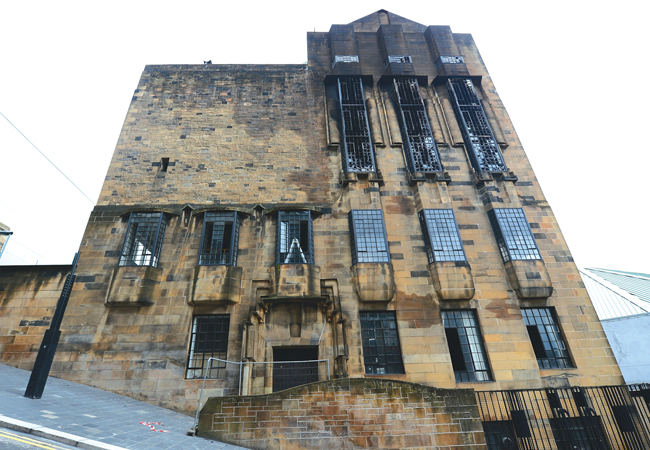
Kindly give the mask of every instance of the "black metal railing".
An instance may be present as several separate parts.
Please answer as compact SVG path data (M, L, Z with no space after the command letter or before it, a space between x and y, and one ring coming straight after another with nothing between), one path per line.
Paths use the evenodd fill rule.
M476 392L477 399L487 443L489 450L643 450L650 449L650 385L554 388L527 390L493 391Z

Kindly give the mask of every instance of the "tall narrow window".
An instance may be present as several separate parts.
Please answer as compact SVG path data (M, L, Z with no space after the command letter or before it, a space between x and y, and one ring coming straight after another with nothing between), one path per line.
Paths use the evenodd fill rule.
M362 80L358 77L343 77L338 79L339 101L341 113L344 142L343 151L344 160L343 164L345 172L376 172L375 163L366 110Z
M278 213L278 226L276 246L276 264L314 264L312 220L310 211L282 211Z
M530 339L540 368L544 369L563 368L568 368L573 367L566 345L561 333L553 310L549 308L523 308L522 312Z
M462 78L450 78L446 85L448 94L467 147L471 162L476 172L507 172L507 168L498 145L471 80Z
M353 264L362 263L390 262L390 258L383 214L382 210L352 210L349 215L351 239L352 260Z
M391 311L384 312L360 312L363 353L364 357L365 373L373 375L394 374L405 374L403 365L400 347L395 313Z
M442 172L442 166L438 152L436 148L417 80L416 78L394 78L393 83L394 93L400 108L399 119L408 167L411 172Z
M119 262L119 266L150 266L157 267L159 262L162 244L167 222L163 213L131 213L125 239L123 245Z
M206 212L204 218L199 259L199 265L236 265L237 261L238 242L239 238L240 216L235 212Z
M496 208L489 211L488 214L504 263L513 260L537 260L542 259L531 229L524 212L522 208Z
M491 381L491 376L483 341L476 315L475 310L460 310L456 311L442 311L442 316L456 381L462 382Z
M466 261L466 256L454 213L452 209L425 209L420 212L419 216L423 232L429 263L448 261Z
M230 315L201 315L193 317L193 322L187 366L186 378L190 379L205 378L225 378L226 374L226 366ZM209 358L215 358L221 361L214 360L209 362Z

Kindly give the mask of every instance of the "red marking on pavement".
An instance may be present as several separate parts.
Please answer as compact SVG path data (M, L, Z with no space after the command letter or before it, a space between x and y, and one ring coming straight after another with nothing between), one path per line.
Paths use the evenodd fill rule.
M170 432L167 430L163 430L157 429L156 430L155 425L159 425L163 426L163 423L161 422L148 422L142 421L139 423L146 426L152 431L156 431L166 433Z

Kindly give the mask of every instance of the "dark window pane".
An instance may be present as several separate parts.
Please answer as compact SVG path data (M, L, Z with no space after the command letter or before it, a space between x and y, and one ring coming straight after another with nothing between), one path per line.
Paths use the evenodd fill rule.
M396 320L394 312L360 312L360 321L362 325L362 343L363 347L364 363L366 370L366 374L403 374L404 371L398 337Z
M199 265L236 265L237 259L238 241L240 221L239 215L235 212L205 212L202 240L201 251L199 255Z
M563 338L561 334L555 317L553 311L549 308L523 308L522 312L535 354L540 368L546 369L553 368L564 368L573 367Z
M197 378L204 378L207 370L207 378L225 378L226 374L226 364L229 328L229 323L230 319L229 315L203 315L194 317L187 366L186 378L190 379ZM222 361L213 360L209 361L210 358L216 358Z
M357 77L343 77L338 79L339 95L339 105L342 119L343 149L344 162L343 167L346 172L375 172L375 166L373 150L369 130L361 78Z
M408 167L411 172L442 172L442 166L429 124L423 101L421 96L418 82L416 78L395 78L393 82L394 94L400 109L398 114L404 145Z
M491 377L484 346L475 311L471 310L462 310L460 311L442 311L442 317L455 375L457 382L491 381Z
M278 214L278 226L276 248L276 264L313 264L313 236L311 215L309 211L280 211Z
M163 213L132 213L130 217L129 223L119 262L119 266L158 266L166 224L166 219Z

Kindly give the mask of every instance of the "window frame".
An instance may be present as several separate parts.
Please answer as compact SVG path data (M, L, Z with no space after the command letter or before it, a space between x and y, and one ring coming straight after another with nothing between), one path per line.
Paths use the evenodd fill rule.
M456 218L453 209L449 208L447 209L424 209L419 212L418 215L422 229L429 264L436 262L467 262L467 257L464 248L464 246ZM460 250L452 248L448 251L445 247L445 242L449 243L453 246L453 238L452 234L454 230ZM430 214L435 214L439 212L451 212L451 217L426 217ZM451 255L445 258L436 259L436 253L443 253L443 256L450 251L454 253L461 253L462 255ZM443 250L436 250L434 245L431 244L435 241L439 241ZM434 221L435 226L435 230L430 229L429 225L430 221ZM438 221L444 224L444 228L438 225ZM453 220L453 228L449 225ZM448 237L448 239L443 238Z
M493 230L502 259L504 263L517 260L542 260L541 253L523 208L494 208L488 211L489 220ZM525 249L520 248L519 244L515 247L513 244L525 242L527 238L534 244L534 248L528 244ZM500 215L502 211L505 215L507 211L520 212L521 216L502 217ZM534 257L521 257L524 252ZM517 229L510 225L514 222L518 225ZM513 230L523 232L518 234L513 233ZM510 219L514 217L515 221Z
M230 314L197 314L192 317L191 327L190 331L188 353L185 371L185 379L191 380L196 379L221 379L226 378L226 365L227 357L229 340L230 324ZM195 347L197 343L196 337L202 333L196 328L200 325L198 319L214 318L216 321L215 325L219 325L223 328L218 332L222 335L225 335L226 339L214 339L210 341L206 339L203 343L206 344L212 342L213 348L209 351L196 351ZM206 364L210 357L214 357L215 353L222 357L217 356L221 361L213 362L206 368ZM197 361L196 355L202 355L200 358L200 367L191 365L192 361ZM214 344L221 344L219 351L215 351ZM198 376L190 376L191 371L198 372ZM208 326L211 324L207 323L203 326ZM216 371L216 375L212 376L214 371ZM216 336L217 331L213 332Z
M361 335L364 367L366 376L371 375L390 375L405 374L403 359L399 335L399 328L397 322L395 311L359 311L359 319ZM377 345L366 345L366 341L370 342L369 332L371 331L382 330L394 330L394 336L387 336L383 332L379 338L384 344L380 346ZM381 322L382 328L364 328L364 323L371 321L375 323ZM372 355L371 348L377 349L380 347L384 349L383 353ZM383 357L385 363L367 363L373 357L378 360ZM389 355L386 350L386 347L397 348L398 352ZM385 346L386 339L395 339L395 345ZM399 354L399 362L394 359L390 363L387 358L396 358ZM384 368L383 373L375 373L375 369L380 369ZM377 319L368 317L374 314L380 315ZM383 328L384 321L389 323L388 328ZM377 342L377 335L375 332L373 341ZM395 327L390 327L391 322ZM391 366L392 370L386 370Z
M561 328L557 316L555 309L551 307L531 307L529 308L521 308L523 319L540 369L568 369L576 367L572 359ZM542 345L545 357L541 357L541 350L539 347L539 342L535 343L537 336L531 335L531 327L535 327L537 334ZM534 311L543 311L547 314L537 316L541 323L529 323L531 319L536 317ZM555 328L549 334L548 326ZM544 340L544 334L548 337L547 341ZM544 344L548 342L549 348ZM547 319L546 324L543 319ZM552 356L548 355L550 351ZM529 312L533 312L532 316ZM539 328L543 325L543 329Z
M391 261L384 216L382 209L373 209L371 210L351 210L348 215L351 241L352 264L363 263L390 263ZM378 227L383 234L382 236L372 235L375 239L369 240L367 237L371 231L377 231ZM362 227L360 222L364 220L373 220L369 227ZM383 258L378 255L383 252L378 247L378 243L383 242L384 252ZM368 249L373 242L377 246L370 251ZM369 213L376 214L376 217L370 217L364 218L363 216L369 216ZM378 254L374 261L371 254ZM367 249L360 252L359 247ZM363 236L367 238L362 240Z
M241 223L241 214L236 211L208 211L203 214L203 221L198 258L198 265L212 266L217 265L237 266L239 236ZM221 235L222 248L226 229L225 224L228 223L227 218L231 218L230 222L232 225L229 244L230 250L226 258L221 257L223 253L212 255L205 253L205 247L206 231L210 232L211 243L215 241L214 236L215 227L218 227L216 218L221 217L225 219L220 221L224 224L224 228ZM213 224L212 230L206 230L208 222ZM209 219L213 219L212 223Z
M490 382L494 380L489 361L484 339L483 338L476 309L455 309L451 310L442 310L441 313L442 324L445 330L445 334L454 372L456 382ZM461 353L457 354L457 349L452 349L452 343L449 339L453 332L446 330L455 330L455 335L458 339L458 344ZM453 320L455 325L461 320L462 326L447 326L447 323ZM457 364L461 359L465 369L460 369ZM476 359L474 355L480 355L483 361ZM470 335L467 331L469 329L476 331ZM464 334L459 333L458 329L464 329ZM475 336L474 343L468 336ZM465 343L460 336L465 336ZM445 317L449 315L454 315L454 317ZM467 351L462 347L467 347ZM459 312L460 316L456 317ZM470 315L472 317L464 317Z
M343 169L345 173L369 173L376 172L376 162L374 148L372 141L369 122L364 89L362 78L353 76L337 77L337 90L343 149ZM354 114L356 109L359 128L356 133L349 132L355 127L349 127L346 121L346 117L350 117L350 126L353 122L351 118ZM348 94L348 101L345 101L343 94L344 89L348 91L352 89L358 92L361 98L356 100L350 98ZM363 146L367 144L368 148L356 149L357 145ZM367 152L369 154L359 157L359 153L363 154ZM369 155L371 161L367 161ZM364 167L354 167L355 165Z
M305 211L279 211L277 218L276 247L276 264L314 264L313 218L310 210ZM293 240L298 239L302 261L296 261L290 257L292 252ZM299 221L297 239L295 233L291 235L291 216L298 217L293 222ZM303 233L302 222L307 221L306 239L307 237L307 250L304 249L301 240ZM285 243L283 237L285 233L284 222L288 222L287 237L288 242L286 243L287 247L284 247ZM282 252L283 248L287 248L288 251ZM286 217L286 221L282 219Z
M118 262L118 266L138 267L143 266L158 267L160 260L161 251L167 224L167 216L162 212L132 212L130 214L125 235ZM152 244L151 251L147 254L143 251L141 255L137 258L136 244L143 244L138 239L138 232L141 228L139 224L146 221L142 219L145 219L156 216L154 215L159 215L158 222L155 226L155 232L152 233L150 229L144 232L152 238L144 243L146 244ZM147 220L147 224L155 222ZM124 254L128 249L128 255Z

